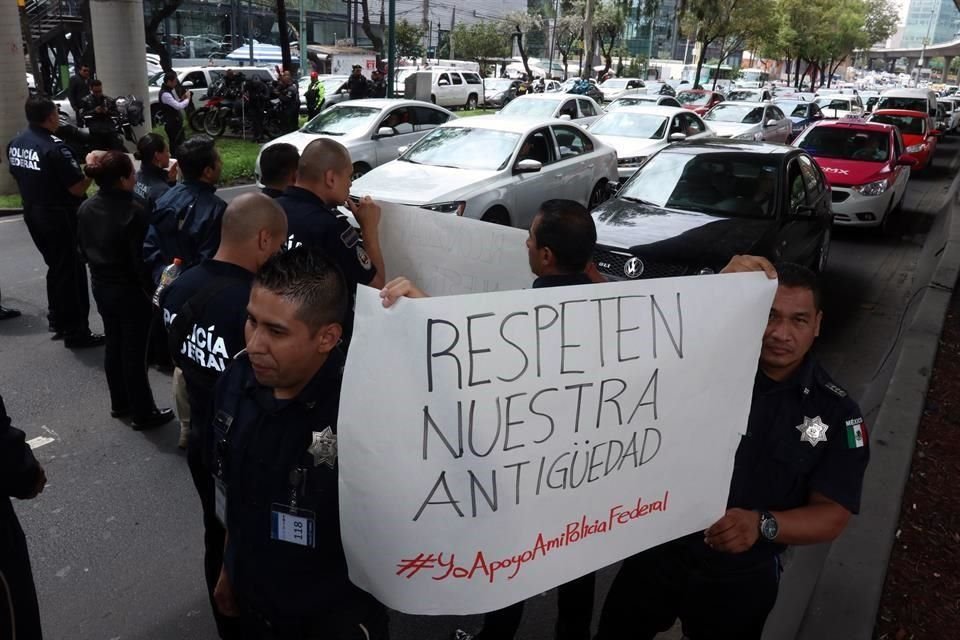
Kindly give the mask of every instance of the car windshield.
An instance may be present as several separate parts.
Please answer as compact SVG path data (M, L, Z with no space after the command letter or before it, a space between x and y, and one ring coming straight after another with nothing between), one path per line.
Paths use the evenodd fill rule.
M727 94L727 100L734 101L752 101L759 100L762 94L754 91L735 90Z
M874 114L869 121L893 125L897 127L902 134L924 135L925 129L925 117L902 116L898 115L880 114Z
M495 91L505 91L509 89L513 81L509 79L488 79L484 81L485 89Z
M681 104L690 105L707 105L710 99L710 94L684 91L679 93L676 98Z
M604 88L621 89L626 87L627 80L623 79L610 79L600 84L600 86Z
M763 107L731 104L718 104L703 118L710 121L752 124L756 124L761 122L763 115Z
M811 128L798 145L815 157L865 161L870 162L885 162L889 156L889 134L884 131L877 131L836 127L821 127Z
M472 170L500 170L507 165L520 139L520 134L516 133L486 129L463 127L443 127L434 130L407 151L399 160L420 164Z
M597 121L590 127L590 131L595 134L648 139L662 139L665 135L669 123L665 116L619 111L613 113L609 113Z
M151 86L162 87L165 71L160 71L149 78L148 83Z
M954 109L954 103L947 101L938 101L938 106L943 109L947 113L951 113Z
M610 103L606 108L608 112L617 110L628 106L647 105L655 105L658 99L654 98L630 97L632 98L620 98Z
M928 103L925 98L915 97L903 97L881 96L877 104L876 109L891 109L927 112L928 108Z
M311 120L302 128L302 132L337 136L347 134L359 129L368 127L381 114L381 109L370 107L359 107L347 105L337 105L332 108L324 111Z
M558 106L560 100L528 99L521 99L510 101L499 113L504 116L523 117L534 117L547 118L552 117Z
M849 99L832 97L819 97L814 102L823 110L836 110L851 111L852 109L851 101Z
M807 117L808 103L800 101L789 101L779 100L774 103L784 112L788 114L788 117L799 117L803 118Z
M774 216L778 165L767 154L713 153L692 154L681 152L671 152L668 149L652 157L623 188L617 197L629 201L639 201L661 208L707 213L727 217L761 218Z

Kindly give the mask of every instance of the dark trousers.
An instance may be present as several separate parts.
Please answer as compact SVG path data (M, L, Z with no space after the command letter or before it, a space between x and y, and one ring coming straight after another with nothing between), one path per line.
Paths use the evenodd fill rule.
M25 206L24 220L35 245L40 252L47 267L46 284L48 303L48 318L53 329L63 334L82 334L88 332L89 301L86 268L78 254L76 232L76 211L54 209L50 210Z
M760 639L767 616L776 602L780 570L777 558L771 555L742 567L729 563L724 570L707 566L690 552L689 544L680 541L660 546L627 559L623 564L605 601L595 640L618 640L622 638L649 640L670 629L679 617L684 635L691 640L751 640Z
M160 367L173 367L173 363L168 344L168 335L163 322L163 311L154 307L152 310L152 317L149 332L150 330L147 352L147 363L156 365Z
M348 599L337 603L335 609L317 613L317 620L296 626L283 626L272 624L241 603L241 608L244 612L242 640L388 640L388 618L385 608L370 595L362 592L358 592Z
M16 518L11 522L4 522L0 531L0 638L15 638L19 640L42 640L42 635L38 604L25 538Z
M591 573L558 587L558 615L555 636L557 640L589 640L594 598L595 576ZM515 637L521 623L524 606L522 601L503 609L485 614L483 630L477 635L477 640L510 640Z
M179 147L184 141L184 126L182 116L178 114L176 118L170 117L171 122L165 123L165 130L167 137L171 155L176 156Z
M264 138L264 104L260 101L252 101L248 112L252 128L252 134L256 142Z
M152 305L138 285L110 284L93 281L93 294L103 321L106 340L104 366L111 398L111 405L114 410L129 410L135 421L146 419L156 408L147 375L146 356Z
M202 445L199 438L191 438L188 449L187 460L193 481L201 502L204 528L204 571L209 600L220 638L224 640L241 640L243 624L239 618L231 618L221 615L212 596L221 571L226 531L216 517L214 481L210 471L203 462Z

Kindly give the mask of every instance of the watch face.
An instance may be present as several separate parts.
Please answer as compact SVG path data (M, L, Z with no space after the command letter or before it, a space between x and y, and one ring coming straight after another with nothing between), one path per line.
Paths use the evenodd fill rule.
M764 537L769 540L773 540L776 536L778 532L778 523L773 517L769 517L764 519L761 525L761 532Z

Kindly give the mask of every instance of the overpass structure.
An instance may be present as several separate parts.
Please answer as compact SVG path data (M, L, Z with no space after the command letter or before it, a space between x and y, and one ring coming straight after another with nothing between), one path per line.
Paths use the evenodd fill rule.
M912 70L920 64L936 58L941 58L945 61L940 80L945 82L952 62L955 58L960 57L960 38L953 41L916 48L879 48L863 51L860 55L867 59L868 66L872 68L873 62L879 60L885 63L889 72L893 73L895 63L902 58L906 60L908 70Z

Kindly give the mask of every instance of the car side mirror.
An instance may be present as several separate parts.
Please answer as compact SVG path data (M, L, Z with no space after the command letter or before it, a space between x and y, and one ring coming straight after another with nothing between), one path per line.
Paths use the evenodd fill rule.
M438 82L438 86L448 86L449 84L449 82L445 80L439 80Z
M798 217L804 218L808 218L813 217L816 213L816 208L812 206L803 204L796 206L793 210L792 215Z
M929 131L929 136L939 137L944 133L940 130L936 129Z
M543 166L541 162L534 159L527 158L518 162L515 167L515 173L521 174L524 173L536 173L540 172Z
M380 138L392 137L392 136L396 135L396 131L393 128L385 126L379 128L375 137Z
M919 160L914 156L907 154L902 154L897 160L896 164L899 166L907 166L913 168L919 164Z
M409 150L410 146L411 145L405 145L398 147L397 151L398 153L398 157L403 155L404 154Z
M569 121L572 119L570 115L568 114L563 114L559 116L560 121L561 120Z
M671 142L677 142L686 140L687 136L683 133L671 133L667 139Z
M772 127L777 126L778 122L778 121L774 119L770 119L768 120L767 120L764 126L767 127Z
M186 81L180 84L183 88L190 89L194 87L195 85L193 81Z

